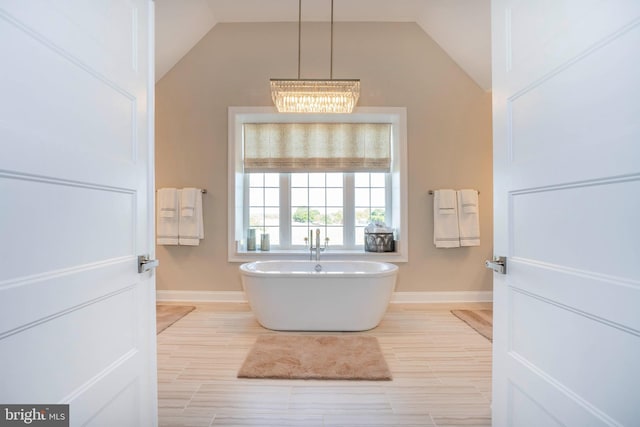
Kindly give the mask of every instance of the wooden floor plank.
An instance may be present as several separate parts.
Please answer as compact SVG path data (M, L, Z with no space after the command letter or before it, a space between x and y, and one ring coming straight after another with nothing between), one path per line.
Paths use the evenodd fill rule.
M374 330L358 333L377 337L393 377L393 382L237 379L237 372L258 335L275 333L263 328L257 323L247 304L233 303L188 303L197 307L158 336L159 424L163 426L445 426L490 426L491 366L491 343L450 313L452 309L485 309L491 307L483 304L392 304L380 325Z

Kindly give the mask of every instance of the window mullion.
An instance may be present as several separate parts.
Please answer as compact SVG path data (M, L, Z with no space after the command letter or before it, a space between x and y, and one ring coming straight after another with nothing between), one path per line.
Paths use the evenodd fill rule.
M344 223L343 232L344 245L345 249L351 249L355 247L355 191L354 189L355 181L353 173L344 173L343 178L343 219Z
M248 235L248 231L247 231L250 227L250 199L249 195L250 191L250 174L246 173L243 176L243 206L245 207L243 210L243 235L242 239L246 247Z
M279 178L280 187L279 194L280 208L279 206L280 226L280 247L283 249L290 249L292 245L291 240L291 197L290 199L291 192L290 185L291 187L290 173L280 173Z
M393 217L393 205L392 182L392 173L386 173L385 176L385 222L388 227L394 224Z

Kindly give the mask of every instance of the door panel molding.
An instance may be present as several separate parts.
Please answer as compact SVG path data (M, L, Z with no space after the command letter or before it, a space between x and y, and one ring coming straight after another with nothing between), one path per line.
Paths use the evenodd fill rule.
M547 427L546 421L552 420L562 426L585 426L622 427L622 425L609 417L597 408L563 385L552 378L525 359L515 354L510 354L508 361L509 369L519 373L508 381L508 421L507 426L526 426L534 427L543 425ZM523 408L522 403L516 399L517 392L535 404L544 415L544 419L534 418L522 418L516 417ZM529 390L541 390L545 389L544 393L534 395ZM571 414L571 417L564 416L567 412Z

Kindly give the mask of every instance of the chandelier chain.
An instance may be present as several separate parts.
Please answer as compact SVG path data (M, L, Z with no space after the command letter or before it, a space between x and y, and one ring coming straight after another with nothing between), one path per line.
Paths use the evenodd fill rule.
M298 67L297 78L300 79L301 77L301 4L302 0L299 0L298 17Z
M330 80L333 80L333 33L334 17L333 0L331 0L331 16L330 37Z
M301 79L301 31L302 13L301 8L302 0L298 0L298 68L297 79L270 79L272 99L279 112L314 113L351 113L358 100L360 92L360 79L345 79L333 80L334 8L334 1L331 0L330 47L330 76L329 80Z

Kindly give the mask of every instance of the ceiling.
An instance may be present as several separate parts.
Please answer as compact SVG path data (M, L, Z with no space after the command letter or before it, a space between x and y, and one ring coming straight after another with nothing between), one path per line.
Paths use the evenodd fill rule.
M334 21L387 22L416 22L482 89L491 90L491 69L490 0L335 0L334 5ZM298 0L156 0L156 82L160 79L212 28L218 23L257 22L298 22ZM302 21L330 21L330 0L303 0L302 5Z

